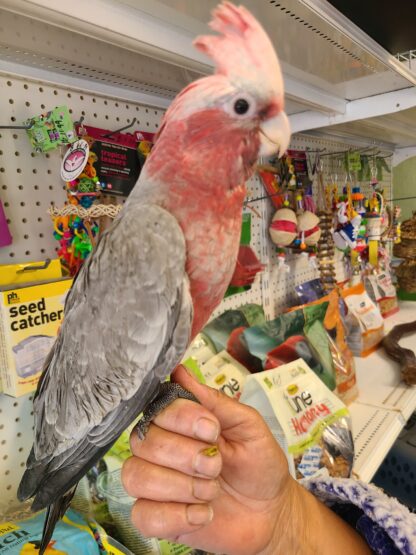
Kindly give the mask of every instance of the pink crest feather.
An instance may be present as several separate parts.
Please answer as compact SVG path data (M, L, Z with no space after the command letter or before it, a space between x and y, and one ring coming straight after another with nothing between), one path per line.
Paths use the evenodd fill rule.
M283 94L283 84L280 65L273 46L268 36L260 24L250 12L243 6L236 6L226 0L213 11L213 18L209 26L220 35L199 36L194 42L194 46L214 60L218 74L226 75L231 82L236 85L254 81L264 87L266 94L271 92Z

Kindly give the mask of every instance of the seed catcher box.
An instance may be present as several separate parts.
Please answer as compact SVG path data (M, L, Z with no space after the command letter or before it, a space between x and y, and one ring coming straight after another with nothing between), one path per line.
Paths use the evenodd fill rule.
M62 279L58 281L32 285L26 285L12 289L8 288L0 292L0 375L3 392L14 397L19 397L35 390L43 367L44 361L53 344L63 317L65 298L72 283L71 279Z

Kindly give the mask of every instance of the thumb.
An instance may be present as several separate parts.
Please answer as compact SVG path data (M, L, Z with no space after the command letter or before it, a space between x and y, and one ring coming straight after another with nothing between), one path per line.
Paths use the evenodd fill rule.
M187 390L194 394L201 404L211 412L217 418L220 423L222 433L228 433L227 435L234 440L239 441L247 441L255 439L263 435L267 427L264 421L257 411L227 396L223 393L206 385L201 384L183 365L179 365L172 375L173 380Z

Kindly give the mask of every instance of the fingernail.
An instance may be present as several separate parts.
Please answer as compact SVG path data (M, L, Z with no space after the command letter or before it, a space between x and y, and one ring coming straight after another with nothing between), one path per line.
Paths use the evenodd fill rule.
M195 375L188 367L184 365L180 365L185 371L194 381L198 381Z
M193 505L187 505L187 519L190 525L200 525L205 524L213 520L213 510L210 505L197 504Z
M204 455L208 457L212 457L216 456L219 452L219 451L218 447L214 445L206 448L202 451L200 452Z
M217 441L219 433L219 427L217 423L207 418L203 417L195 421L194 428L194 432L195 436L199 439L210 443L214 443Z
M214 477L218 476L221 470L221 458L219 455L219 451L216 446L212 446L201 451L196 455L194 462L194 470L198 473L204 476L210 477Z

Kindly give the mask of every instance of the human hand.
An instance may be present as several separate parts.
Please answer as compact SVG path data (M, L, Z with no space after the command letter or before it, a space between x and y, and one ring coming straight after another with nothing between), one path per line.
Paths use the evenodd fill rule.
M122 471L122 479L126 492L137 499L132 511L132 523L146 536L165 538L211 552L232 555L276 555L283 552L292 555L334 555L342 547L343 555L370 555L371 551L358 533L305 489L289 475L286 458L262 418L255 410L197 382L183 367L178 367L173 379L196 396L201 404L181 399L177 400L156 417L143 442L134 431L131 437L132 457L125 462Z
M201 404L181 399L176 401L156 417L145 439L141 442L134 431L131 437L132 457L124 464L122 478L127 492L138 499L132 511L132 521L144 535L161 537L210 551L241 555L273 551L270 544L275 545L274 533L281 521L283 530L288 528L296 496L297 485L289 476L286 459L264 421L256 411L197 382L180 366L174 374L174 379L198 398Z

